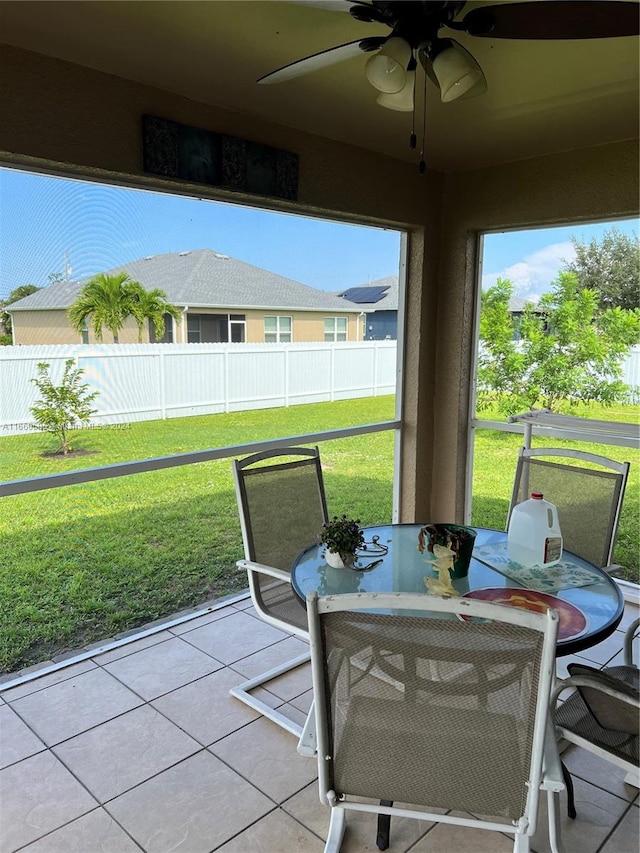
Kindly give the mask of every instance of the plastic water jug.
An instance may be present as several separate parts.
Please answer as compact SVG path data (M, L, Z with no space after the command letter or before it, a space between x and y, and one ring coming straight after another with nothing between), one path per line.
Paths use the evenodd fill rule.
M562 557L562 537L555 505L543 499L543 493L533 492L531 498L517 505L513 509L509 523L507 548L510 559L529 567L536 566L545 567L555 565Z

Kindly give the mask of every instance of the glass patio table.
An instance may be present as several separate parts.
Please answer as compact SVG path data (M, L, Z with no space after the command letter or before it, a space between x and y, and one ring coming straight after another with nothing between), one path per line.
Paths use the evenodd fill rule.
M327 566L323 557L325 546L314 544L302 552L294 562L291 573L293 590L303 603L309 592L316 591L321 595L361 592L417 592L426 594L425 577L437 577L428 560L429 554L417 550L418 534L423 524L399 524L364 528L365 541L371 543L374 537L389 550L381 556L373 554L361 556L356 565L364 569L337 569ZM573 654L597 644L613 633L622 618L624 603L620 588L606 572L573 554L564 551L563 560L567 558L580 575L580 586L572 586L552 592L553 598L548 601L559 610L561 631L557 644L557 656ZM532 594L526 587L492 567L491 561L498 565L506 547L507 532L475 527L476 533L473 555L467 577L452 580L453 587L462 595L469 594L498 601L509 597L509 603L521 602L522 606L538 608L547 594L543 592ZM501 593L506 587L517 591L512 593ZM564 582L572 582L568 574ZM520 596L519 589L528 590ZM563 635L563 618L566 628Z

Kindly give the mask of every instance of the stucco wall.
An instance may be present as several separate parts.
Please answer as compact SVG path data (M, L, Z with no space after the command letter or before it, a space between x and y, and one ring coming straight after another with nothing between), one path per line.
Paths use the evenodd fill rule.
M336 312L307 312L279 310L273 311L245 311L247 326L247 342L260 343L265 342L264 317L271 316L290 317L292 321L292 342L296 343L305 342L324 342L324 319L331 317L342 317L347 319L347 341L353 341L362 340L361 331L357 314L340 314ZM360 336L357 335L360 328Z
M40 343L57 344L78 343L79 337L70 327L64 312L50 311L24 311L13 314L12 327L13 341L15 345L31 345Z
M32 311L18 311L13 314L13 339L15 345L62 344L72 344L81 343L81 336L73 330L68 321L66 311L46 310ZM119 343L126 344L138 343L138 329L133 320L129 318L119 332ZM110 332L104 329L102 343L113 343L113 338ZM88 343L99 343L91 327L88 327ZM146 323L142 335L143 342L148 343L148 326Z
M324 342L324 318L338 316L347 318L347 341L362 340L362 329L360 317L354 314L340 314L328 312L245 311L238 309L232 312L244 315L246 319L246 343L261 343L265 341L264 316L287 316L292 318L293 342ZM74 344L80 342L80 336L73 330L68 321L65 310L41 310L37 311L16 311L13 315L13 339L15 345L64 344ZM119 343L138 343L138 330L133 320L128 319L119 334ZM185 322L174 323L174 342L187 343L187 328ZM194 309L191 314L228 313L228 309ZM145 322L142 333L142 342L149 343L149 326ZM89 326L87 343L97 343L93 329ZM112 334L103 329L103 342L112 343Z

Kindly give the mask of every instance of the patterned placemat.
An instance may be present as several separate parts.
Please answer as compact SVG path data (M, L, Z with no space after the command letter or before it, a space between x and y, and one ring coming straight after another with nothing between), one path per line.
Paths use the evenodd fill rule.
M494 545L479 546L473 550L473 557L477 559L526 588L541 592L553 593L567 589L586 586L599 582L600 578L593 572L564 557L556 564L550 567L526 567L510 559L507 552L507 542L503 541Z
M472 590L463 597L516 607L538 612L543 612L548 608L552 608L558 611L558 640L565 640L582 634L587 628L588 622L586 616L579 608L572 604L547 593L526 589L506 588L489 588Z

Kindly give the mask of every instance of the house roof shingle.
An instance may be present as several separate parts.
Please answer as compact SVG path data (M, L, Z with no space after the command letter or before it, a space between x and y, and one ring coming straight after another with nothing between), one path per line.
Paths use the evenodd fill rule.
M125 272L148 289L159 288L165 291L169 302L181 308L221 308L281 310L311 310L341 312L359 312L362 308L331 293L319 290L209 249L202 249L143 258L107 271L107 275ZM52 284L8 306L9 311L69 309L88 279L77 282L61 282Z

